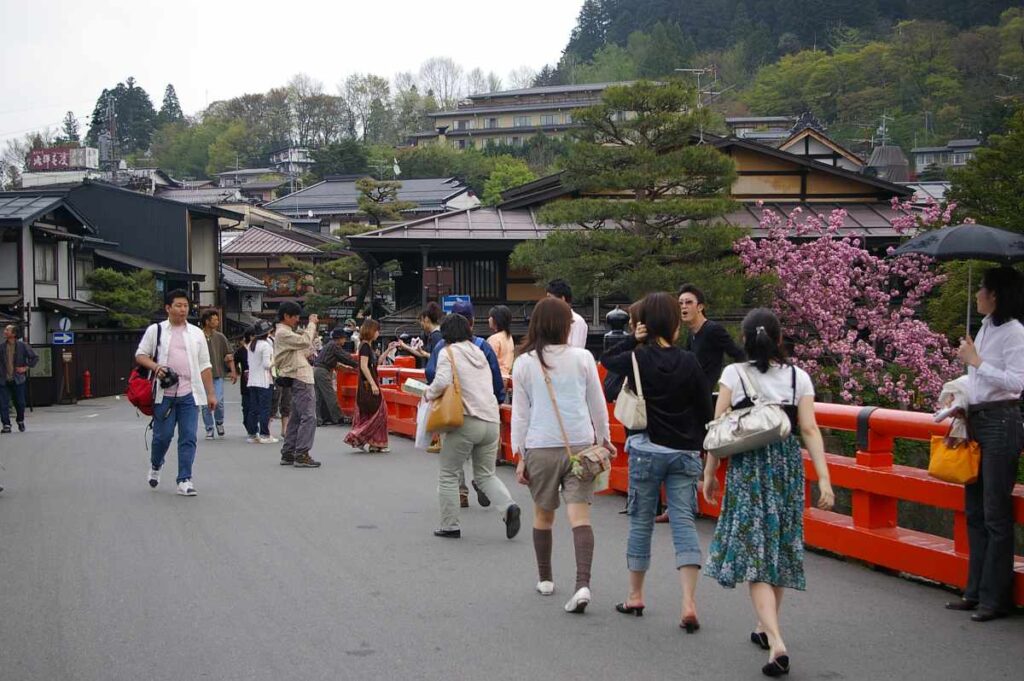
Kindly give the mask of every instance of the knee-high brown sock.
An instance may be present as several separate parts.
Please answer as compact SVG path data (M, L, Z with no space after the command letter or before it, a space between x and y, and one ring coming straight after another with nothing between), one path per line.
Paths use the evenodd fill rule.
M590 525L573 527L573 537L577 572L575 590L582 588L590 586L591 569L594 547L594 534Z
M552 581L552 572L551 559L553 539L551 529L542 530L533 528L533 538L539 577L539 581Z

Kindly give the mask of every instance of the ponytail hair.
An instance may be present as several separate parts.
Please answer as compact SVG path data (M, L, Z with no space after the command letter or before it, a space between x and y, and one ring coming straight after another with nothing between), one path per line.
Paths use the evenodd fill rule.
M781 325L777 317L771 310L764 308L756 308L748 313L744 319L741 326L744 340L744 349L748 358L762 374L767 372L772 361L782 364L787 362L786 355L782 342Z

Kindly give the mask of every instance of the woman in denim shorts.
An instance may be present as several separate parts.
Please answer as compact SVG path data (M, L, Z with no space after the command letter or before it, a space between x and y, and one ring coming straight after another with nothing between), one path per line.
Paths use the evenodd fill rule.
M691 634L699 629L695 600L695 591L702 559L695 523L697 485L702 469L700 454L707 424L712 418L711 392L696 356L676 346L681 322L679 305L670 293L652 293L641 300L633 334L602 357L601 362L608 370L626 376L628 384L637 392L634 356L647 409L647 430L630 434L625 445L629 457L629 508L630 526L626 554L630 590L626 600L616 605L616 610L624 614L642 616L645 606L643 587L650 560L651 537L662 484L664 484L675 552L675 562L683 592L680 626Z

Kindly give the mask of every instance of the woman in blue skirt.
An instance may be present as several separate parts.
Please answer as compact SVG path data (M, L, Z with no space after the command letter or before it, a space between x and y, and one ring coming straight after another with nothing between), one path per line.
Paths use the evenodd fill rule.
M809 375L786 360L779 321L772 311L762 308L751 311L741 325L748 362L731 364L722 373L715 412L716 418L730 409L750 406L749 394L755 390L762 401L782 404L793 425L791 435L781 442L731 456L729 461L722 507L705 568L706 574L730 589L740 582L747 582L758 622L750 641L769 651L768 663L761 668L766 676L778 676L789 673L790 661L781 633L778 616L784 588L805 589L803 554L804 473L800 446L795 436L798 430L811 457L818 478L819 508L828 509L835 503L821 437L814 415L814 389ZM718 459L707 456L703 489L706 501L716 504Z

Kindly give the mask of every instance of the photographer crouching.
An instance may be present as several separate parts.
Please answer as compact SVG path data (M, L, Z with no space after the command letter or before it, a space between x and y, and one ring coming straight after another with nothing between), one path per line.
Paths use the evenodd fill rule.
M178 431L178 461L177 494L194 497L197 493L192 481L192 467L195 456L199 406L206 405L211 412L215 410L217 401L214 389L208 345L203 331L187 322L190 305L188 294L182 290L173 290L164 297L168 320L148 327L136 352L136 363L150 371L156 380L153 417L153 432L150 469L148 479L151 488L156 488L160 481L160 472L176 426Z

